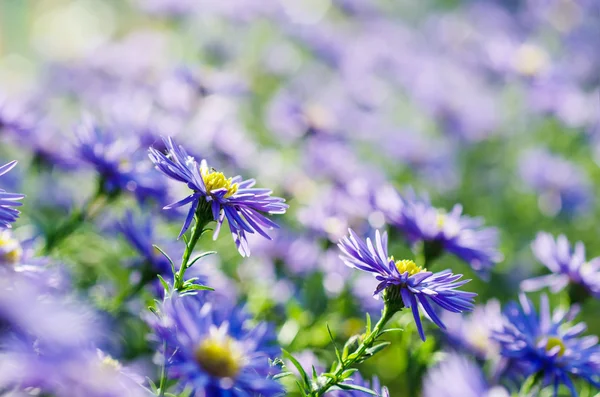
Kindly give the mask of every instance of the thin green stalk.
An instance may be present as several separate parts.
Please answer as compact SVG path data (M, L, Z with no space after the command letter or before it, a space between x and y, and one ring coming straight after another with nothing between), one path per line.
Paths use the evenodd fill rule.
M375 342L381 334L385 325L392 318L396 311L392 309L386 304L383 309L381 318L374 327L372 331L366 336L362 342L353 353L349 354L347 358L343 360L343 362L337 364L336 370L332 373L325 384L319 385L316 389L311 391L310 396L314 397L318 397L323 395L332 387L338 383L342 378L343 373L364 357L365 353Z
M187 242L185 251L184 252L181 265L179 270L175 276L174 285L174 290L178 290L183 289L185 272L188 266L190 258L197 243L199 239L206 229L206 225L210 222L210 219L201 219L197 214L195 217L195 224L192 230L192 234L189 241Z
M76 231L86 220L94 218L101 210L108 203L115 199L119 194L106 195L100 186L92 198L80 209L73 211L73 212L68 220L62 224L47 237L43 251L45 255L49 254L64 240Z

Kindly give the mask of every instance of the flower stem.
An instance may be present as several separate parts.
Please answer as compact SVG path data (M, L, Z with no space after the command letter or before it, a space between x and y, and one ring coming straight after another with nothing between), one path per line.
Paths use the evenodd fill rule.
M375 342L382 333L384 327L397 311L386 303L382 311L381 317L371 332L365 334L362 343L357 347L355 351L348 355L342 362L338 362L336 369L331 375L327 377L327 381L321 385L315 385L318 387L311 391L309 395L312 397L318 397L323 395L332 387L340 383L344 380L342 374L354 364L361 361L364 357L367 350L372 347Z
M202 218L197 215L194 217L195 223L192 230L192 234L186 245L186 248L184 252L181 265L179 270L175 276L174 283L174 290L181 290L183 287L185 280L184 281L185 271L187 270L190 258L193 251L199 239L206 229L207 224L212 220L210 219Z
M72 234L87 220L95 217L107 203L111 201L117 197L117 194L107 195L104 193L103 189L99 188L93 197L89 199L87 203L81 208L73 211L69 219L47 236L45 245L43 251L45 255L50 254L61 242Z

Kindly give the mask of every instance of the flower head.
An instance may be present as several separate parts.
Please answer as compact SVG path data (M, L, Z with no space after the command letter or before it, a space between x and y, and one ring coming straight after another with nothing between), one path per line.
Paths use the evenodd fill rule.
M21 194L9 193L0 188L0 228L10 228L12 223L16 221L20 212L14 208L23 205L18 200L22 200L25 196ZM0 167L0 176L4 175L12 169L17 163L17 161L12 161Z
M480 275L485 277L496 263L500 262L504 258L498 250L498 230L490 227L483 227L483 218L472 218L462 214L462 206L458 204L449 212L433 207L427 199L419 198L413 195L413 197L403 198L397 210L386 212L391 224L403 232L411 243L424 242L426 251L432 258L446 251L450 252L466 262Z
M454 353L450 353L436 366L429 370L424 380L423 387L423 397L509 397L508 391L498 386L490 386L486 380L481 369L473 362L460 354Z
M449 270L436 273L428 271L410 260L396 260L387 253L387 233L381 234L377 230L374 244L368 237L365 243L350 229L349 236L342 238L338 246L342 252L341 259L350 267L371 273L380 282L374 292L375 296L385 291L385 299L393 299L403 304L407 308L411 308L421 338L425 340L423 328L421 324L419 310L419 304L435 324L444 329L444 325L436 313L432 303L446 310L458 313L472 310L475 293L461 291L456 289L471 280L458 281L463 275L453 275Z
M78 141L76 145L77 154L80 160L92 166L102 178L102 189L110 195L123 191L130 191L140 201L152 198L162 203L166 201L166 191L165 186L150 175L152 168L143 161L143 154L139 151L140 143L139 136L132 134L118 134L112 130L98 127L91 119L86 119L80 124L76 134Z
M590 336L580 337L586 328L585 322L571 326L570 323L578 312L578 306L572 306L570 310L566 311L558 309L551 313L547 296L542 294L540 312L536 312L531 301L523 294L520 298L520 306L514 302L508 305L504 312L506 323L502 330L494 333L494 338L499 342L501 349L501 354L508 359L507 372L512 373L518 373L524 377L536 375L542 380L542 386L553 386L557 396L559 385L564 384L571 391L572 396L577 396L573 382L572 377L581 378L596 387L600 387L600 349L597 336Z
M477 305L469 315L463 315L447 312L442 313L442 319L447 327L444 335L447 339L448 345L454 348L459 348L481 360L494 359L498 357L498 347L496 342L492 338L492 332L502 328L503 320L500 303L494 299L489 301L484 305Z
M280 395L282 389L279 383L269 378L271 370L269 359L277 353L274 343L274 336L266 323L249 325L249 318L240 310L218 309L209 303L202 304L197 297L173 295L163 302L159 320L151 320L151 324L161 342L166 345L167 368L170 378L180 380L182 385L189 386L202 395L218 396L234 396L261 395L266 397Z
M175 145L172 138L164 139L167 150L167 155L151 147L149 155L156 168L168 177L186 184L193 191L190 195L175 203L168 205L165 209L176 208L187 204L191 204L188 214L181 231L180 237L187 231L195 215L217 222L214 235L216 240L223 222L227 219L233 237L239 252L243 257L250 254L246 233L258 233L266 238L271 239L264 230L278 226L263 214L281 214L286 212L287 206L282 198L272 197L270 190L253 188L255 181L251 179L245 180L238 176L229 179L222 173L208 167L204 159L200 164L180 146Z
M524 291L534 291L549 286L553 293L562 290L570 284L582 287L585 293L600 298L600 258L595 258L586 262L585 253L585 248L582 242L577 242L572 250L568 240L564 235L560 235L556 240L548 233L540 232L532 244L532 250L537 259L550 270L552 274L523 281L521 286Z

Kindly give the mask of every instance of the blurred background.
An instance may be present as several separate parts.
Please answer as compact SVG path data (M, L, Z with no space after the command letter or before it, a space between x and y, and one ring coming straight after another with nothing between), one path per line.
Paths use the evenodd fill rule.
M350 226L363 234L385 226L380 195L393 186L403 192L410 187L429 196L434 205L449 210L459 202L467 215L485 218L485 225L499 227L503 261L496 266L489 281L479 279L467 265L448 255L437 264L474 279L466 288L478 292L481 304L494 297L502 302L516 298L521 280L548 271L532 257L530 244L539 230L585 242L588 259L600 255L600 206L596 198L600 190L600 3L595 0L464 1L354 0L132 0L128 1L0 0L0 91L1 159L21 159L21 174L12 182L28 195L16 232L25 235L65 215L93 193L95 171L78 153L75 127L84 115L95 117L116 132L106 146L127 161L144 152L162 136L172 136L192 153L230 174L253 178L289 200L290 212L277 220L283 229L273 234L275 241L253 241L253 256L242 261L229 239L219 239L219 256L203 264L212 285L247 305L258 318L276 322L280 344L297 353L312 349L317 355L305 358L326 365L334 358L325 324L342 340L362 329L365 310L377 315L381 303L372 299L373 281L345 267L338 258L335 244ZM147 210L131 200L122 200L101 219L61 245L60 255L74 270L80 286L101 307L110 307L110 295L130 282L130 269L122 264L135 254L122 237L106 232L128 207L147 216L160 212L158 204ZM422 376L440 342L432 338L421 344L407 315L397 321L407 329L387 351L360 367L365 376L376 374L395 396L419 394ZM599 301L587 300L582 313L591 334L600 334ZM174 240L182 216L163 214L157 220L162 238ZM411 255L400 234L391 230L392 253L397 258ZM124 355L132 359L148 353L146 345L131 343ZM144 325L126 325L125 341L144 334ZM561 295L552 295L553 304L565 300ZM177 186L167 187L176 196Z

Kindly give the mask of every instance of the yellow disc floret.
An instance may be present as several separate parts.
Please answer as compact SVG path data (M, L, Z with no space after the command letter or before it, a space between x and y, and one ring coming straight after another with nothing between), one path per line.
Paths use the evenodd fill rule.
M553 349L557 346L559 346L558 357L560 357L564 355L566 348L565 344L564 343L560 338L556 337L548 337L546 343L546 352L548 352Z
M196 361L204 371L213 376L221 378L233 378L237 375L244 364L245 358L242 350L238 342L218 330L215 332L211 328L211 335L202 341L196 348L194 352L194 356Z
M209 193L218 189L222 189L223 188L227 190L227 192L224 197L229 197L233 195L237 192L238 188L238 183L232 183L232 178L226 178L223 173L217 172L213 169L209 169L208 167L203 164L200 168L202 178L204 182L207 192Z
M398 270L400 274L405 274L403 273L408 272L409 276L412 276L416 274L426 270L419 266L417 266L415 262L411 260L409 260L403 259L405 260L400 260L395 262L395 265ZM393 256L389 259L394 260Z
M18 240L13 237L10 231L6 230L0 232L0 263L9 264L14 264L18 263L21 259L23 252L22 248Z

